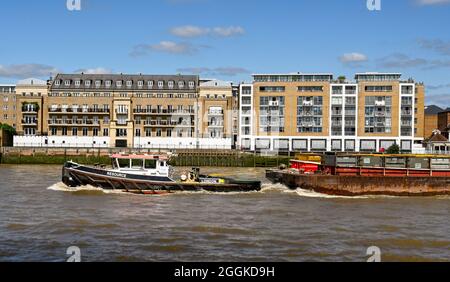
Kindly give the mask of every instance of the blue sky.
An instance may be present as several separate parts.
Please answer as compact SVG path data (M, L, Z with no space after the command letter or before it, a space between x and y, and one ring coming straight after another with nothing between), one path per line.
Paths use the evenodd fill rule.
M96 72L165 74L180 73L199 73L202 77L215 78L234 81L250 81L252 73L319 72L329 72L350 77L356 72L374 71L401 72L404 78L412 77L427 84L428 102L450 107L450 0L381 0L381 11L368 11L366 0L194 0L81 0L81 11L68 11L65 0L34 1L30 0L2 1L2 31L0 49L0 83L12 83L21 78L30 77L48 78L53 72Z

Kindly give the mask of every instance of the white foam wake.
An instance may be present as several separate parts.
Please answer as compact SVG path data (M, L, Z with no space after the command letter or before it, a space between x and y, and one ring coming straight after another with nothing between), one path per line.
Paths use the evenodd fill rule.
M62 182L59 182L47 188L49 190L57 191L62 192L72 192L70 193L79 192L97 192L107 194L129 194L119 190L109 190L96 187L89 185L74 187L70 187L66 185Z

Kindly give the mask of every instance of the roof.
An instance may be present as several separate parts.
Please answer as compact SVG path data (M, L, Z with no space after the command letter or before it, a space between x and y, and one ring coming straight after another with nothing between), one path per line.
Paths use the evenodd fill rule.
M21 80L17 82L17 85L20 86L30 86L34 85L39 86L47 86L47 82L46 81L34 78L30 78L22 80Z
M435 105L430 105L425 107L425 115L435 115L439 113L444 111L443 109Z
M293 72L291 73L256 73L251 75L254 76L293 76L310 76L314 75L321 76L321 75L328 76L332 76L335 74L331 73L305 73L297 72Z
M168 156L166 155L156 155L138 154L129 154L131 155L125 154L113 154L109 157L119 159L132 159L151 160L168 160Z
M207 81L200 84L200 87L226 87L228 88L232 86L232 83L230 82L219 80L210 80L212 81Z
M138 90L147 91L151 90L153 91L164 90L189 92L196 91L199 81L199 75L144 75L140 74L136 75L128 74L82 74L58 74L53 81L51 87L52 90L60 91L69 90L101 90L112 91L116 90L129 91ZM158 82L163 80L164 84L162 88L158 88ZM132 84L132 87L127 87L126 82L131 80ZM171 89L168 84L169 81L173 81L174 85ZM189 88L189 82L194 82L194 88ZM118 87L116 84L117 81L122 81L122 86ZM101 84L99 88L95 84L96 81L100 81ZM111 85L107 87L104 81L110 81ZM91 81L90 86L86 86L85 81ZM74 81L80 81L80 85L76 86ZM178 82L184 82L184 86L180 87ZM143 81L143 86L138 86L139 81ZM153 81L153 86L149 86L148 82ZM70 85L65 85L65 81L70 81ZM58 81L60 85L56 85L55 81Z
M449 140L440 133L439 132L435 132L434 134L433 132L433 135L426 139L425 142L448 142Z

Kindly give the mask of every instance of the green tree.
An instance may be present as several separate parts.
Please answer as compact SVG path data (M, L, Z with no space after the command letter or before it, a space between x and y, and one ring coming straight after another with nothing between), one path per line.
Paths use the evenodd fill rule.
M400 152L400 147L396 144L394 144L388 148L386 152L388 154L399 154Z

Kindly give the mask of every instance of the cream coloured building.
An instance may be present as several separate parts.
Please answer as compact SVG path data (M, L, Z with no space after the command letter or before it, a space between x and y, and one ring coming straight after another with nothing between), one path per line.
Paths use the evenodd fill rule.
M297 151L318 151L375 152L385 150L395 143L405 152L423 152L422 142L424 138L424 85L410 80L401 80L401 73L360 73L355 75L354 81L346 82L335 80L333 74L325 73L309 74L293 73L291 74L255 74L253 83L240 85L240 132L239 145L242 150Z

